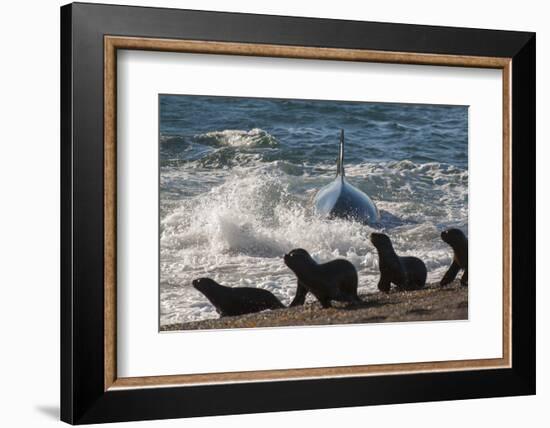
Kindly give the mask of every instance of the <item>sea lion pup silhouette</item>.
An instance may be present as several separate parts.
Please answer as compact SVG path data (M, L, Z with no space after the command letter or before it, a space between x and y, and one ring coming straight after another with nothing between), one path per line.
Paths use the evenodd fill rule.
M200 278L192 281L193 287L203 294L212 304L221 317L228 316L234 316L263 311L269 309L278 309L286 307L270 292L262 289L245 287L226 287L209 278Z
M357 294L357 289L358 279L357 272L353 264L346 260L342 259L333 260L326 263L320 264L315 261L305 249L294 249L284 256L284 263L297 275L297 288L296 295L290 305L291 306L303 305L307 294L311 292L321 304L323 308L330 308L332 300L355 303L361 302Z
M468 239L461 230L454 228L443 231L441 234L441 239L452 247L454 254L453 261L442 279L439 285L444 286L452 282L455 278L460 270L465 270L460 281L463 286L468 286Z
M380 233L371 233L370 240L378 251L379 261L379 266L381 274L378 286L379 290L388 293L392 283L396 285L399 290L416 290L424 287L427 276L427 270L423 261L416 257L401 257L396 254L390 239L387 235Z

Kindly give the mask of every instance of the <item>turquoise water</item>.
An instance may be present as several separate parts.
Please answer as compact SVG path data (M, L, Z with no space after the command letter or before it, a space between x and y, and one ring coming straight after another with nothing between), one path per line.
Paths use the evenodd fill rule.
M440 230L457 226L467 232L468 208L468 111L466 106L447 106L329 101L287 100L198 96L160 95L160 184L161 324L218 317L206 299L191 287L192 278L208 276L228 286L254 286L270 290L286 304L292 299L295 289L295 277L283 264L281 256L292 248L304 247L320 262L344 256L358 268L362 292L374 291L378 277L377 257L368 239L369 227L344 220L330 221L317 218L312 211L312 200L318 190L333 179L336 172L339 130L346 131L346 176L351 183L367 193L383 213L384 227L392 239L397 252L422 258L430 271L429 280L438 280L451 258L450 250L439 238Z

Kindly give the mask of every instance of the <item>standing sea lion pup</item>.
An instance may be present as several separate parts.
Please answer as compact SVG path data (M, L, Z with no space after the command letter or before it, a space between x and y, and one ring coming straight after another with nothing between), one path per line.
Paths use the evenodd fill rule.
M439 285L444 286L452 282L458 274L459 270L463 269L464 271L460 281L462 285L467 286L468 284L468 239L461 230L454 228L441 232L441 239L452 247L454 254L453 261L441 281Z
M387 235L380 233L371 233L370 240L378 251L379 261L379 267L381 275L378 285L379 290L388 293L393 282L399 289L406 290L416 290L424 287L427 275L427 270L423 261L415 257L400 257L395 252L390 239Z
M285 308L285 307L271 292L261 289L245 287L236 287L234 288L223 286L209 278L200 278L192 281L192 285L206 297L212 304L221 317L228 316L234 316L263 311L263 310Z
M357 295L357 289L358 279L357 272L353 264L346 260L342 259L337 259L326 263L320 264L315 261L305 249L295 249L284 255L284 263L297 275L297 290L296 295L290 305L291 307L304 304L307 293L311 292L319 301L324 309L331 307L331 300L356 303L361 301Z

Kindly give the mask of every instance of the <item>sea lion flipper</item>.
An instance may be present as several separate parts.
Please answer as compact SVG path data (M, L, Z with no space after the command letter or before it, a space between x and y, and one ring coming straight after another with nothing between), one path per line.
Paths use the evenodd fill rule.
M289 306L292 307L296 306L300 306L304 304L308 291L308 290L298 279L297 283L297 287L296 294L293 300L290 304Z
M379 281L378 285L378 289L383 292L386 293L388 293L390 289L391 285L391 281L382 275Z
M447 285L453 281L456 277L460 269L460 267L456 261L457 260L453 260L453 261L449 268L442 279L440 283L441 287Z
M330 298L322 298L318 297L318 299L323 309L331 308L332 307L331 303Z
M466 286L468 286L468 268L466 268L461 278L461 285Z
M271 305L271 309L285 309L286 307L278 298L274 296L274 300L273 300Z
M452 228L441 232L441 237L444 242L451 246L454 254L453 262L449 268L449 269L441 281L442 286L447 284L454 280L460 269L464 269L464 273L460 281L462 285L467 286L468 282L468 240L466 235L460 229Z
M356 304L363 303L363 302L359 297L357 294L348 294L347 297L347 301L352 304Z

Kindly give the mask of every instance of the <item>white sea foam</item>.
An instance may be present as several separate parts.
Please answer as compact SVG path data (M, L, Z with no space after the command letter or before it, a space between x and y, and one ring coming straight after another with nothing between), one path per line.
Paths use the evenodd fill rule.
M248 131L244 130L231 130L213 131L195 136L196 140L200 142L209 142L214 144L231 146L234 147L247 147L270 146L277 146L277 141L274 137L264 130L257 128L255 128Z
M277 162L265 163L259 162L251 167L203 171L186 167L161 171L161 182L168 188L173 179L182 184L187 178L191 194L161 202L161 325L217 317L215 311L205 298L191 286L191 280L200 277L210 277L227 286L252 286L270 290L287 305L294 296L296 279L282 261L283 253L298 247L307 249L317 261L323 262L342 256L353 263L359 272L360 292L375 291L378 278L378 258L368 238L372 228L344 220L327 221L313 216L311 200L317 189L332 179L333 172L318 165L314 175L306 165L302 175L288 174L288 165ZM440 230L451 225L467 229L467 172L448 165L436 163L420 164L402 161L373 164L366 163L348 166L346 171L350 182L368 192L379 208L387 217L400 220L387 229L398 254L419 256L427 265L430 281L438 280L451 260L451 252L439 237ZM193 175L201 177L194 180L210 183L193 187Z

